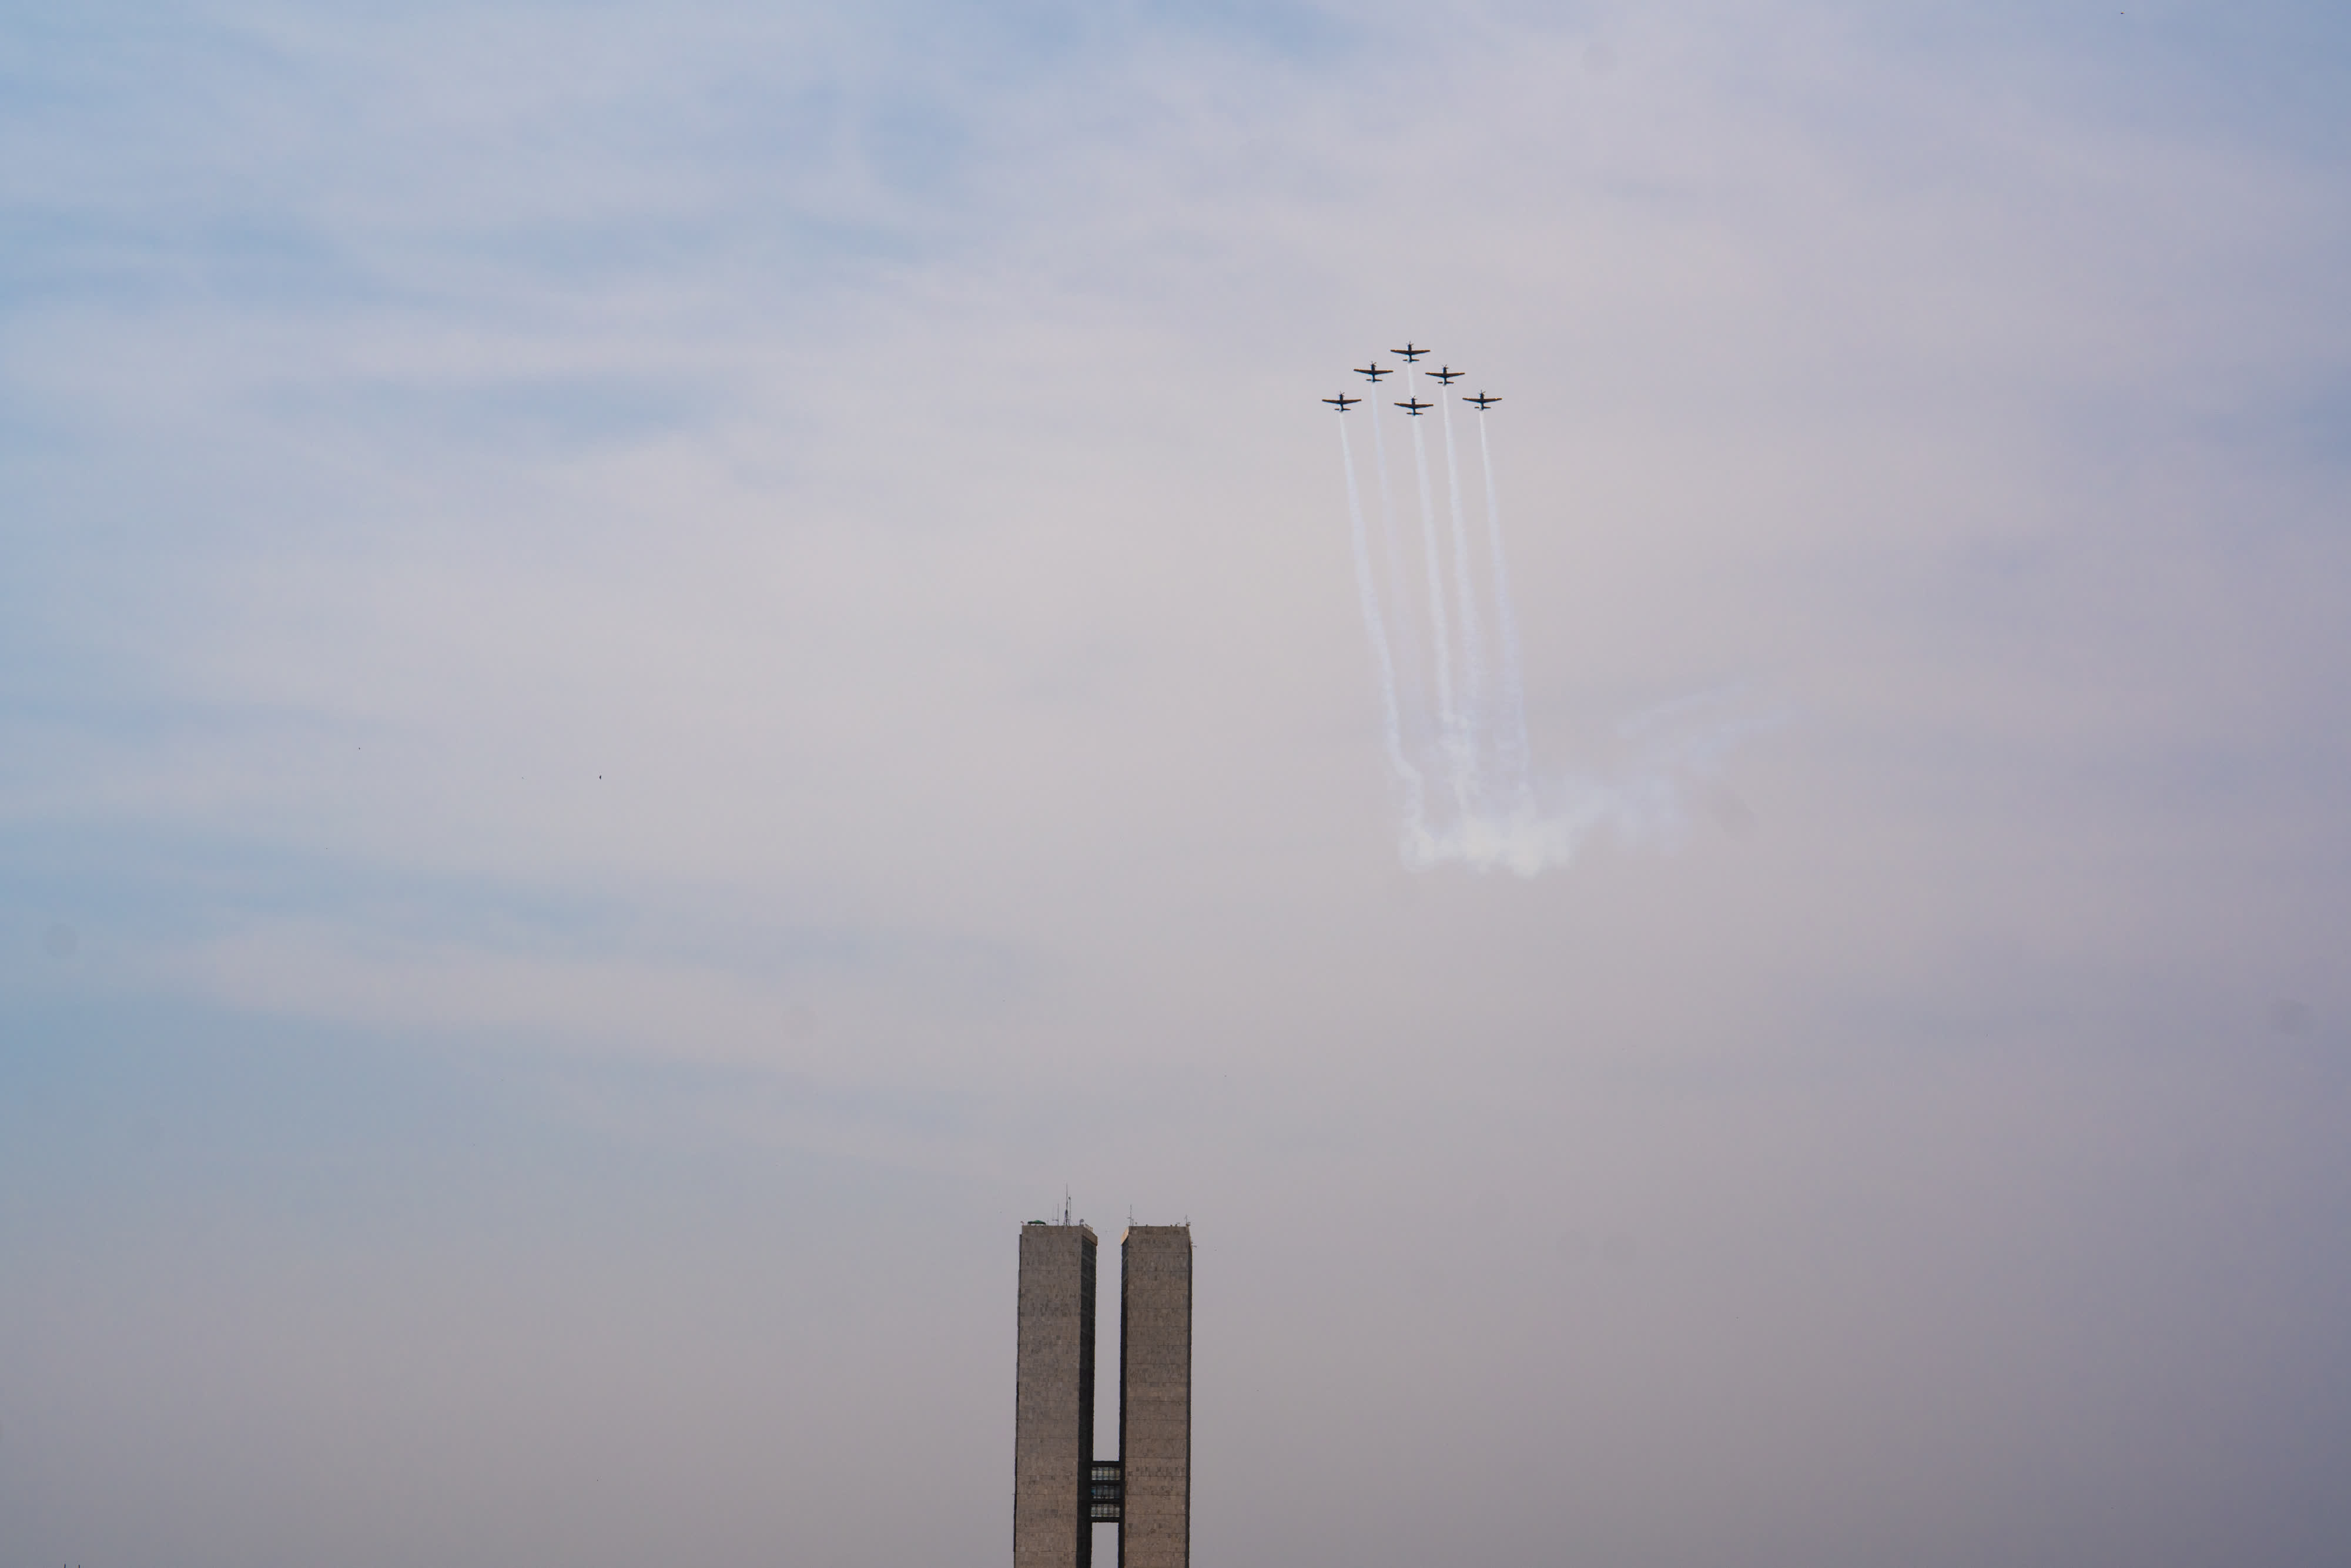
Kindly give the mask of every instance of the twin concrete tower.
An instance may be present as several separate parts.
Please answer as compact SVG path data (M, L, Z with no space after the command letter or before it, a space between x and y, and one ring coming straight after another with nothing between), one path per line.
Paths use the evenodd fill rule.
M1097 1237L1088 1226L1031 1221L1020 1236L1014 1520L1016 1568L1091 1568L1092 1525L1119 1524L1118 1568L1188 1568L1192 1246L1187 1226L1130 1226L1122 1240L1121 1349L1118 1458L1094 1458L1094 1385Z

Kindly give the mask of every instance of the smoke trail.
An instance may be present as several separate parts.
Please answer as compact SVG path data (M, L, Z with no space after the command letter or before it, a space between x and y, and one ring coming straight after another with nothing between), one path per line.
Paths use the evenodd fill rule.
M1343 413L1340 423L1343 462L1345 469L1352 542L1358 582L1360 602L1379 678L1384 706L1384 740L1391 763L1405 800L1406 853L1419 852L1427 836L1424 823L1422 778L1405 755L1391 648L1374 582L1350 437Z
M1677 847L1689 820L1689 798L1743 740L1786 722L1787 714L1736 687L1667 703L1619 726L1619 737L1633 755L1604 772L1568 775L1546 781L1539 795L1531 788L1525 804L1504 814L1470 814L1446 828L1412 863L1422 867L1451 862L1477 871L1508 870L1525 878L1573 863L1593 840L1604 834L1625 849Z
M1449 510L1455 557L1455 585L1461 620L1462 673L1460 704L1466 763L1472 770L1473 790L1479 782L1476 773L1485 738L1482 643L1468 532L1460 493L1455 437L1450 425L1448 383L1441 383L1438 398L1445 438Z
M1510 592L1499 509L1499 497L1486 419L1481 409L1479 425L1486 489L1489 550L1501 653L1500 690L1503 759L1514 811L1531 809L1531 751L1525 710L1520 647Z
M1395 607L1395 623L1391 646L1395 650L1402 705L1407 716L1405 745L1416 747L1427 727L1426 685L1412 620L1410 585L1405 570L1395 509L1384 453L1383 398L1374 380L1367 402L1371 408L1381 509L1383 551L1387 570L1387 603Z
M1383 600L1349 432L1342 423L1342 453L1359 599L1380 685L1387 759L1405 809L1399 847L1405 863L1418 870L1449 863L1478 871L1507 870L1527 877L1573 862L1595 839L1672 850L1691 820L1691 795L1744 738L1783 720L1759 711L1738 688L1669 703L1621 727L1624 755L1597 770L1538 779L1532 769L1520 631L1511 595L1490 434L1480 408L1479 438L1495 643L1483 640L1473 545L1459 482L1463 455L1443 406L1453 581L1448 585L1425 432L1415 420L1412 435L1426 587L1411 580L1386 459L1377 382L1372 399L1388 594ZM1417 403L1417 371L1408 360L1405 365L1407 404ZM1447 780L1431 797L1432 777ZM1424 661L1435 678L1421 682Z
M1472 811L1468 776L1463 761L1463 738L1451 684L1450 644L1434 502L1423 434L1416 417L1412 431L1421 509L1441 745L1448 758L1458 806L1466 817ZM1407 366L1407 400L1417 401L1413 373Z

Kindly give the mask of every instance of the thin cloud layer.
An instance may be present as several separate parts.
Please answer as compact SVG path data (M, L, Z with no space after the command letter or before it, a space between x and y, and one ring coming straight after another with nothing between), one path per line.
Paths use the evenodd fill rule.
M1000 1550L1009 1231L1047 1192L1199 1227L1202 1562L1584 1555L1667 1562L2297 1561L2346 1527L2328 1475L2351 1437L2339 1339L2343 981L2346 342L2339 24L2312 13L1516 9L405 6L396 13L249 4L10 21L0 441L0 988L12 1055L1 1323L0 1508L56 1561L604 1560L681 1548L883 1563ZM1327 410L1333 371L1411 333L1496 392L1531 758L1562 832L1462 851L1540 879L1403 868Z

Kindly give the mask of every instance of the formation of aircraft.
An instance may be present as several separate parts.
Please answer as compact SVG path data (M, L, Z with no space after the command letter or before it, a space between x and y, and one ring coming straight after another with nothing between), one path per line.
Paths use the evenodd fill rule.
M1353 372L1364 376L1375 384L1383 378L1396 373L1393 367L1380 367L1375 359L1364 367L1353 367ZM1449 390L1451 382L1465 377L1466 373L1444 365L1425 373ZM1394 404L1414 417L1438 407L1437 403L1420 401L1417 396ZM1403 348L1390 350L1408 365L1433 350L1407 342ZM1503 399L1481 392L1474 396L1464 396L1462 401L1474 406L1481 414ZM1343 413L1364 400L1342 393L1339 397L1320 400Z

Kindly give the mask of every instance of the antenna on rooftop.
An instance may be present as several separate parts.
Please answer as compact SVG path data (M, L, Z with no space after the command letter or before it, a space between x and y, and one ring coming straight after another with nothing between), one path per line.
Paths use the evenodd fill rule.
M1071 1224L1071 1197L1069 1189L1065 1186L1065 1199L1064 1215L1062 1223L1065 1227Z

